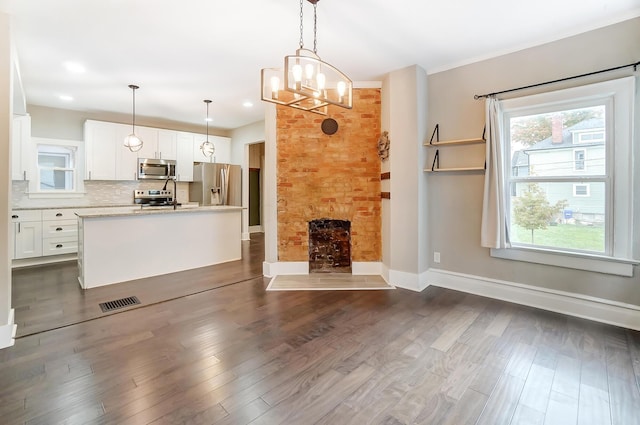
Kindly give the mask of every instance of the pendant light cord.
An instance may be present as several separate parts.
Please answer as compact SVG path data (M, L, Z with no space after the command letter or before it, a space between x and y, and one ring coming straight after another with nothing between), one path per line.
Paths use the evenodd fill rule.
M303 34L303 0L300 0L300 36L299 45L300 49L303 49L304 47Z
M313 3L314 11L314 44L313 51L317 56L317 3Z

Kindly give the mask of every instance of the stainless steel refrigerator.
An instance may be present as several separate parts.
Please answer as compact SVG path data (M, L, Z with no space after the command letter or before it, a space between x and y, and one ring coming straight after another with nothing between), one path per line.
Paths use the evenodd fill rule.
M189 200L193 202L197 202L201 205L225 205L242 206L241 185L242 174L240 165L235 165L220 163L194 163L194 173L193 182L189 186Z

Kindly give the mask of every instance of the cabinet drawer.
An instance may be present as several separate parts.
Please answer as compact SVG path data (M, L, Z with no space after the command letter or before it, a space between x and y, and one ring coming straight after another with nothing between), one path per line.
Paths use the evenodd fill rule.
M12 213L12 222L17 223L15 222L38 221L42 221L42 215L41 210L22 210L16 211L15 209Z
M64 254L73 253L77 253L77 238L73 236L68 237L64 237L47 239L43 239L43 256Z
M77 220L59 220L55 221L43 221L43 238L62 237L77 237Z
M77 219L77 216L75 214L75 210L71 209L52 209L48 210L42 210L42 220L64 220Z

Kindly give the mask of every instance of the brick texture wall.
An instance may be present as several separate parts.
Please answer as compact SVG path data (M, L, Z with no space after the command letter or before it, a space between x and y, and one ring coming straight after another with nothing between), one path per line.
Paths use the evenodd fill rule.
M381 261L381 230L380 161L377 155L377 141L381 131L380 126L381 102L379 89L353 89L353 110L330 106L328 116L336 120L339 126L338 131L332 135L325 135L321 129L321 123L327 117L282 106L277 106L277 180L278 202L278 261L308 261L308 222L315 219L327 218L351 221L352 262Z

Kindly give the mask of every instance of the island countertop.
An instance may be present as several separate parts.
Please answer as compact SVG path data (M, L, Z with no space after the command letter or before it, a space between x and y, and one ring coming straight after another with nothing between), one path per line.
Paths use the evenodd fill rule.
M81 210L75 213L79 218L105 217L113 217L133 215L176 214L198 212L213 212L236 211L242 210L241 206L227 206L222 205L218 206L179 206L174 210L172 206L154 207L134 207L102 208L96 208Z

